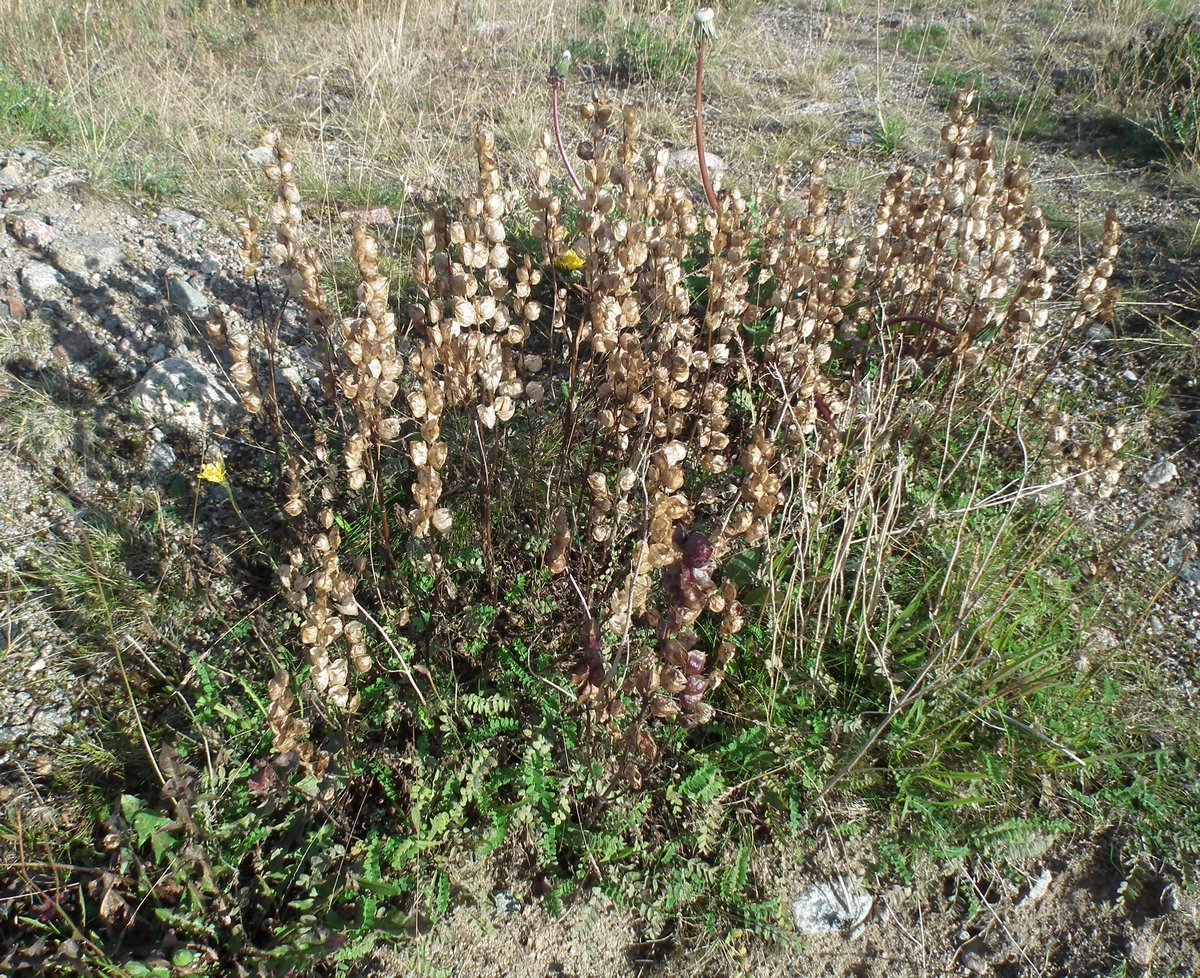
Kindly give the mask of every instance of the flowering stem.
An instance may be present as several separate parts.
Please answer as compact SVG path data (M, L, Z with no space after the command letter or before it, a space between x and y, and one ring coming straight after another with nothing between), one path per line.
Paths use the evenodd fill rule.
M701 178L708 203L715 215L718 210L718 205L709 174L705 150L702 114L702 85L705 39L702 33L698 40L696 68L695 99L695 140Z
M581 197L584 193L582 185L577 176L567 155L562 138L560 120L558 96L560 83L555 79L551 79L551 109L553 129L559 154L576 191Z
M267 548L252 526L242 513L235 500L231 484L227 480L222 484L225 489L233 511L237 517L247 529L260 549L265 553Z

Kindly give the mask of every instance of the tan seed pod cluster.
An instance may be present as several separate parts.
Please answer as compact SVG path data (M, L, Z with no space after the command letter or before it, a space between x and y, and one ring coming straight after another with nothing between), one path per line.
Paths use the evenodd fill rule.
M288 460L284 465L282 472L283 481L286 486L286 497L282 509L288 517L294 519L300 516L306 511L306 507L303 495L303 488L300 478L300 465L298 460L293 458Z
M437 350L432 344L423 344L410 357L409 372L420 385L407 394L407 404L417 427L417 435L406 445L416 473L412 489L414 504L408 515L412 532L418 537L426 537L432 527L445 534L452 526L453 520L450 510L439 506L443 488L441 473L448 455L448 446L441 439L441 417L446 401L443 391L443 378L437 373Z
M390 282L379 271L379 246L360 222L353 227L351 255L359 270L360 282L358 287L359 315L343 321L341 328L342 353L349 366L338 378L341 393L354 407L361 433L366 437L387 442L399 436L399 425L386 411L399 393L398 379L403 371L403 364L398 352L396 319L389 307Z
M1113 318L1113 305L1118 297L1116 291L1110 288L1110 280L1114 270L1114 263L1119 250L1120 223L1114 210L1109 210L1106 215L1099 260L1093 265L1086 266L1076 281L1076 297L1078 304L1076 324L1082 323L1086 318L1101 319L1111 322Z
M1054 466L1054 474L1058 479L1068 481L1074 490L1092 494L1101 499L1110 497L1119 483L1125 463L1119 454L1125 443L1127 430L1124 424L1102 426L1098 433L1089 433L1086 426L1076 424L1066 412L1058 412L1050 417L1050 439L1047 446L1047 453Z
M348 687L351 672L366 673L373 663L366 647L363 627L358 620L359 610L354 594L355 579L341 568L338 552L341 535L331 510L325 506L316 515L317 530L308 542L307 553L295 548L279 571L280 582L289 605L303 616L300 632L305 661L310 665L314 688L335 707L352 712L357 708L358 698ZM346 655L338 654L339 645L345 645Z
M330 403L336 402L331 342L335 316L320 282L322 265L316 251L306 243L300 192L295 179L294 152L274 129L264 136L263 145L272 151L273 159L263 166L263 174L273 188L273 198L268 208L268 218L275 229L275 240L272 251L289 296L298 300L304 310L305 318L324 357L321 382ZM244 256L248 266L257 267L257 261L249 260L260 253L250 249L247 236L253 234L256 242L258 225L249 219L242 228Z
M260 266L264 256L259 237L261 227L259 218L248 204L243 213L235 221L240 237L238 252L243 262L242 275L248 279L255 279L258 275Z
M309 739L309 724L295 716L296 697L292 689L291 675L285 670L279 670L268 683L268 695L267 722L273 736L273 751L282 758L292 758L311 776L319 780L323 778L332 760L327 752L316 749Z
M566 570L571 542L571 534L567 521L567 516L565 508L559 506L554 512L552 518L552 532L549 549L546 556L546 565L552 574L561 574Z
M229 373L244 408L251 414L256 414L263 410L264 402L262 392L257 382L251 361L252 347L249 335L241 330L230 330L225 312L219 308L212 311L204 326L208 338L216 349L228 349L231 361Z

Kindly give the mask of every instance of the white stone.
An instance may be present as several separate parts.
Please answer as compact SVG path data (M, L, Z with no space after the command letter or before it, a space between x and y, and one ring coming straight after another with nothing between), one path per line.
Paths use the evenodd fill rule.
M792 902L792 913L794 924L800 932L809 935L851 930L865 921L873 906L874 900L871 895L859 891L853 877L844 876L810 886Z
M1049 869L1044 869L1033 882L1029 890L1017 905L1021 907L1036 905L1045 895L1048 891L1053 878L1052 874Z
M121 245L111 237L101 234L89 234L60 239L51 247L50 257L62 272L80 279L91 281L93 276L102 275L113 269L121 262L123 255Z
M275 161L275 156L273 148L268 146L260 146L242 153L242 159L247 165L257 168L262 167Z
M172 306L192 318L198 320L206 320L210 312L207 297L188 282L179 278L170 278L168 282L168 294Z
M1150 467L1145 473L1144 480L1148 486L1155 488L1166 484L1177 478L1178 470L1174 463L1168 460L1161 460Z
M671 150L669 161L669 165L679 167L685 166L692 167L698 167L699 155L695 149ZM719 155L705 151L705 159L710 173L726 169L726 163Z
M21 269L20 277L23 286L32 299L44 301L63 292L63 283L61 274L50 265L39 262L30 262Z
M179 357L170 357L154 365L131 391L134 405L161 427L195 438L201 436L207 428L225 428L238 406L237 400L206 367Z
M168 226L179 226L196 222L197 218L195 214L173 207L167 207L155 215L155 220L158 224Z

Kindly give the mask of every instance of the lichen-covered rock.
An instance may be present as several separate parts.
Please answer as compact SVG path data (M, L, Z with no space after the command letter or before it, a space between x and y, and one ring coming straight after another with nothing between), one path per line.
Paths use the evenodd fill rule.
M17 216L11 221L10 230L14 238L24 247L35 250L41 250L47 248L55 239L58 233L56 228L40 219L26 216Z
M51 266L42 262L29 262L21 268L20 281L28 297L32 300L46 302L63 295L64 287L61 274Z
M102 275L112 270L122 261L123 253L120 244L110 236L102 234L87 234L75 236L58 238L50 250L50 256L56 266L65 274L87 280L95 274Z
M239 403L215 375L204 366L179 357L170 357L152 367L132 391L133 404L161 428L197 439L207 430L225 430Z

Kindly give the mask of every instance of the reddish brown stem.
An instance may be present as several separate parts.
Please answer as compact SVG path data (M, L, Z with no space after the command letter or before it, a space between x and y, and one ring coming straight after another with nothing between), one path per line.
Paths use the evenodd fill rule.
M714 214L718 213L718 205L708 169L705 150L702 111L703 106L702 93L703 64L705 45L703 35L698 41L695 93L695 138L700 174L708 203Z
M826 402L819 392L814 390L813 395L814 401L814 405L822 421L831 427L835 427L833 416Z
M551 105L552 121L558 152L576 192L581 196L584 192L582 185L575 172L565 150L561 132L558 96L559 86L558 81L551 81Z

